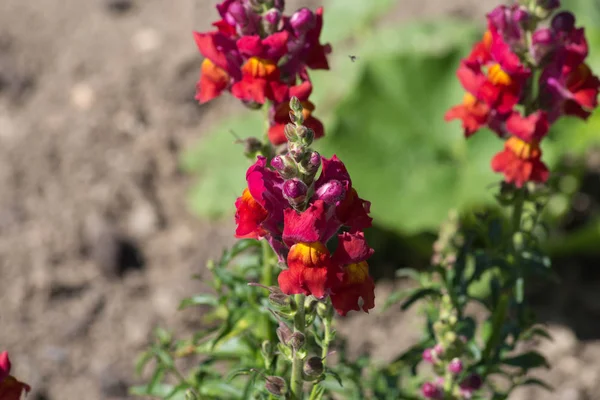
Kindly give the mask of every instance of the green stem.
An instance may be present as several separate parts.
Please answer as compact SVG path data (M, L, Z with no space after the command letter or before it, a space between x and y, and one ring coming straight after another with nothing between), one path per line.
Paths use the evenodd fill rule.
M332 340L331 335L332 315L333 317L331 300L329 298L327 304L328 309L326 313L326 317L323 320L324 334L322 342L321 357L322 357L324 366L326 365L326 360L329 350L329 346ZM319 384L315 383L312 388L309 400L315 400L317 393Z
M303 383L304 383L302 375L303 369L303 358L299 351L294 350L292 364L292 374L290 383L292 400L303 400ZM304 306L305 298L305 294L297 294L293 297L297 306L297 310L294 317L294 332L305 334L305 310Z
M262 267L263 267L261 280L261 284L268 287L272 286L273 284L274 267L273 252L267 240L261 240L262 260ZM274 344L277 342L276 333L276 327L269 315L264 315L264 327L268 341Z

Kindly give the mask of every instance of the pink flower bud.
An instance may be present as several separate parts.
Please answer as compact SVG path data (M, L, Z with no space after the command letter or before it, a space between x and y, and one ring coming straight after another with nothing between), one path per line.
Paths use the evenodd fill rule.
M552 29L556 32L569 32L573 30L575 26L575 17L571 12L564 11L555 15L551 22Z
M233 25L245 25L248 23L248 19L245 8L242 4L238 2L233 2L229 7L225 16L227 22Z
M434 362L434 360L432 348L428 348L423 351L422 356L423 360L429 363L433 364Z
M444 349L442 345L438 343L433 348L433 352L434 352L436 357L439 357L443 355L444 353Z
M263 17L267 23L273 26L277 25L278 24L280 20L282 15L280 11L274 8L272 8L266 12Z
M423 384L421 388L421 392L424 397L428 399L441 399L442 397L442 393L440 389L434 384L430 382L427 382Z
M453 358L448 365L448 371L453 374L457 375L461 373L463 369L463 365L462 361L458 358Z
M319 200L323 200L327 204L334 204L344 198L346 193L345 189L343 185L340 181L335 180L331 180L319 187L315 194L315 199Z
M283 193L286 198L291 202L298 204L304 201L306 194L308 189L305 183L298 179L294 178L286 181L283 186Z
M281 155L274 157L271 161L271 166L285 179L289 179L298 176L298 170L295 162L291 158L287 156L282 156Z
M293 14L290 19L290 23L294 32L298 35L302 34L307 32L313 28L315 24L315 17L312 11L307 8L302 8Z
M523 24L527 22L530 16L526 9L520 7L515 10L514 11L512 15L512 19L514 22L519 24Z

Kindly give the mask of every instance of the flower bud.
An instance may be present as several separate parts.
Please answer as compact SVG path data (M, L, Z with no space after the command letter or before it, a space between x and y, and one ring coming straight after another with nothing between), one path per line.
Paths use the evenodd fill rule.
M422 356L423 360L431 364L432 364L436 361L434 361L434 356L432 348L428 348L423 351Z
M289 296L285 294L280 291L279 292L273 291L274 292L270 293L268 299L270 303L274 306L278 308L282 308L289 307L291 302Z
M331 180L319 187L315 194L315 198L319 200L323 200L327 204L331 205L341 200L345 197L346 193L344 186L340 181L336 180Z
M268 392L276 396L284 396L287 392L287 385L284 379L280 377L276 376L266 376L265 387Z
M295 142L288 142L288 152L295 162L301 162L304 157L305 153L305 147L303 144Z
M263 26L267 34L270 34L276 31L282 15L281 11L275 8L270 8L263 16Z
M279 340L282 344L287 345L292 335L292 331L291 330L285 323L281 322L280 321L279 326L276 330L276 333Z
M286 137L286 139L290 142L294 142L298 140L298 136L296 130L296 126L292 124L287 124L284 128L284 133Z
M460 374L463 370L463 365L462 361L458 358L453 358L448 365L448 371L453 374L456 375Z
M314 15L312 11L307 8L302 8L293 14L290 19L290 23L295 34L298 36L305 33L314 28L316 20Z
M293 96L290 101L290 109L295 113L301 113L303 109L302 105L299 99L295 96Z
M294 332L290 337L288 341L288 343L292 348L295 351L297 351L304 346L305 340L305 335L300 332Z
M298 169L295 161L288 156L275 156L271 161L271 166L280 174L283 179L289 179L298 176Z
M309 377L313 378L321 376L323 374L324 368L323 363L321 357L310 357L305 363L303 369L304 373Z
M433 351L436 357L441 357L444 353L444 349L442 345L438 343L433 347Z
M294 179L290 179L284 182L283 187L283 194L289 202L293 205L297 205L301 203L305 200L308 189L307 185L299 179L295 178Z
M440 389L434 384L430 382L427 382L422 385L421 390L422 395L427 399L441 399L442 397L442 393Z
M555 15L551 22L551 28L556 32L569 32L573 30L575 26L575 17L571 12L564 11Z
M530 16L528 12L525 8L521 7L517 7L512 14L512 20L516 23L522 25L524 25L529 20Z
M296 132L303 145L307 147L311 145L314 139L315 134L313 130L305 126L299 126L296 128Z
M243 5L239 2L233 2L229 7L225 16L226 21L231 25L240 25L245 26L248 22L248 17L245 9Z

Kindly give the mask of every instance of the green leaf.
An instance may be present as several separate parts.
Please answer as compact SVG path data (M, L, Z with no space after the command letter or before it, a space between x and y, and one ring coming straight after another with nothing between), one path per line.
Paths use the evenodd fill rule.
M547 383L539 379L535 378L529 378L520 384L520 386L531 385L538 386L543 388L549 391L553 391L554 390L552 386L551 386Z
M141 375L145 366L147 365L147 363L153 359L154 355L151 351L146 351L139 356L136 362L135 367L136 374Z
M408 309L412 304L421 299L428 296L437 297L441 295L439 288L422 288L414 291L404 302L401 307L402 311Z
M209 381L203 382L201 387L199 389L200 395L224 400L229 399L238 399L242 400L243 391L239 388L231 384L226 383L214 380L216 381Z
M189 307L194 306L203 305L218 306L218 300L215 296L208 294L200 294L189 298L183 299L179 306L179 310Z
M226 379L227 382L229 382L236 378L236 377L244 375L250 375L256 371L252 368L241 368L230 372Z
M129 388L129 394L136 396L149 396L163 398L163 399L171 394L174 389L174 386L169 384L158 384L150 388L150 385L146 385L134 386ZM178 392L175 396L170 398L170 400L184 400L185 396L185 392Z
M347 38L353 36L363 33L372 25L375 19L390 9L397 2L394 0L372 0L368 1L360 0L330 0L328 3L324 13L324 19L322 37L324 41L338 42Z
M225 214L233 214L235 199L240 196L245 185L245 170L250 166L251 162L243 156L243 146L236 143L236 139L231 132L242 139L252 136L262 137L264 130L263 114L259 112L248 112L239 117L226 120L216 127L193 147L184 152L181 161L182 166L185 171L199 173L199 181L191 190L188 199L192 211L202 216L219 217Z
M341 388L342 387L344 386L341 378L339 374L333 370L329 368L325 368L324 374L326 375L324 376L330 376L334 378Z
M172 400L176 398L176 396L178 396L185 395L185 391L190 387L190 385L184 382L185 383L181 383L173 388L171 392L164 397L164 400Z
M549 364L544 356L538 352L534 351L530 351L513 357L503 358L501 361L503 364L516 367L520 367L526 371L530 369L539 367L550 368Z

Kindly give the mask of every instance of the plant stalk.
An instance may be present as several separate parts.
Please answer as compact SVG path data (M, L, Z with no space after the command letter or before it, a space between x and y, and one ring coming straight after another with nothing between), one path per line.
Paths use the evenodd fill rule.
M301 349L294 349L293 353L292 368L292 374L290 383L291 391L291 400L303 400L303 383L304 383L302 375L303 369L303 357L298 350ZM294 319L294 332L305 334L305 310L304 306L305 298L305 294L297 294L293 297L297 306L297 310Z

